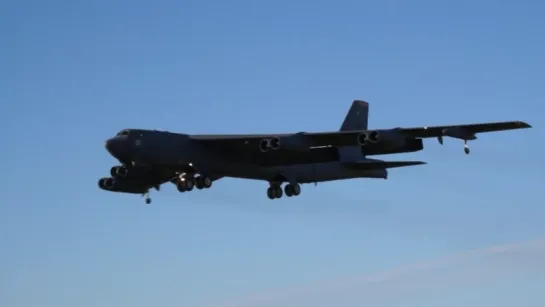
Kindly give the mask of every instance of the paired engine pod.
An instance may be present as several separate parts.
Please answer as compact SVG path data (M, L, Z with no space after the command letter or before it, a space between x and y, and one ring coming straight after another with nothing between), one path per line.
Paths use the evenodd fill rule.
M375 143L379 141L380 137L380 133L377 131L372 131L368 133L368 139L371 143Z
M276 150L280 148L280 139L278 137L274 137L268 141L268 147L274 150Z
M115 185L115 180L112 178L101 178L98 183L99 187L102 189L112 189Z
M367 133L360 133L357 138L357 141L359 145L364 146L368 144L369 142Z
M260 151L265 152L267 152L269 148L269 140L265 139L264 139L260 141L259 146Z
M362 146L366 145L369 143L377 143L380 139L380 133L377 131L366 131L368 132L363 132L358 135L357 140L358 144Z
M270 139L262 139L259 143L259 147L260 151L265 152L266 152L270 149L275 150L279 149L281 144L280 140L278 137L274 137Z

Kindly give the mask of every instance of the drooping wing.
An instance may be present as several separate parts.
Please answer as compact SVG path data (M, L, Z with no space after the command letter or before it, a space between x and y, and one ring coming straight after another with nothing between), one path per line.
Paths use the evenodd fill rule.
M458 135L462 135L473 136L478 133L482 133L500 131L529 128L533 127L527 123L520 121L506 121L504 122L498 122L484 123L460 125L439 126L408 128L399 128L398 131L406 135L416 138L426 138L444 136L451 136L455 137Z

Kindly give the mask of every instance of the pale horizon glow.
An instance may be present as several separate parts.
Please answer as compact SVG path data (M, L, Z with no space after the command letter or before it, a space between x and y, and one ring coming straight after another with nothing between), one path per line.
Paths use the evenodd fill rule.
M295 306L312 303L318 306L352 306L352 303L346 305L340 304L346 296L359 296L363 300L370 300L375 304L382 306L393 306L404 301L409 297L417 296L424 300L429 296L435 296L428 292L437 287L437 283L446 283L456 287L478 287L494 281L504 281L517 276L532 279L536 278L545 282L545 237L533 241L496 245L478 249L460 252L435 259L431 259L369 275L343 278L316 283L302 287L298 287L245 297L231 302L223 302L209 306L226 307L254 307ZM454 290L452 294L457 295L460 291ZM545 284L538 289L545 290ZM514 284L521 283L518 278Z

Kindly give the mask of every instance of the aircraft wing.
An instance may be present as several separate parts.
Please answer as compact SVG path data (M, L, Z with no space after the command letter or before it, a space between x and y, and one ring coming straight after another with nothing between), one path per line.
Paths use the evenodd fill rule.
M310 148L331 146L335 147L359 145L359 136L367 131L360 130L352 131L312 132L301 132L290 134L261 134L239 135L191 135L190 139L199 144L212 149L219 150L224 150L238 153L243 152L249 153L254 152L265 152L278 149L283 149L289 151L306 151ZM476 139L475 134L479 133L517 129L530 128L530 125L521 121L511 121L507 122L498 122L458 125L404 128L398 128L392 129L403 135L414 138L424 138L448 136L468 140Z
M279 145L286 149L301 149L305 150L311 147L334 146L347 146L356 145L358 137L363 131L334 131L332 132L301 132L290 134L261 134L239 135L191 135L190 138L194 141L201 144L209 146L216 146L220 147L225 146L232 148L244 147L254 149L259 151L259 143L264 140L269 140L276 137L279 141Z
M425 138L446 136L450 136L460 138L473 139L477 133L482 133L500 131L519 129L531 128L530 124L520 121L506 121L504 122L498 122L484 123L460 125L438 126L425 127L407 128L399 128L398 131L406 135L416 138Z

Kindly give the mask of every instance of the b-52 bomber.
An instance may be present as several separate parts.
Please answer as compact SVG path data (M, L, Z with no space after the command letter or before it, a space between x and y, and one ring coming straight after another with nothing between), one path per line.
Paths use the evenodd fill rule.
M465 154L471 153L467 141L477 140L477 134L482 133L527 128L532 127L523 121L511 121L473 124L409 128L368 129L369 104L361 100L354 100L339 130L328 132L301 132L286 134L212 135L193 135L163 131L140 129L124 129L105 142L106 150L121 163L111 168L109 177L99 179L99 188L108 191L146 195L146 203L150 203L149 191L154 188L159 191L162 184L172 182L180 192L211 188L213 182L226 177L268 181L267 196L271 199L281 198L285 193L287 197L298 196L301 192L300 184L359 178L376 178L387 179L389 168L426 164L420 161L386 161L368 158L373 155L407 153L423 150L423 138L436 138L442 145L444 136L463 140Z

